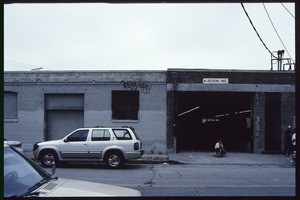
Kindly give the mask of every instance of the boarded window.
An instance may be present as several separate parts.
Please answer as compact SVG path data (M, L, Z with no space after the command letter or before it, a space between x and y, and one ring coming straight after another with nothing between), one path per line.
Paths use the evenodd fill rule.
M139 102L139 91L112 91L112 117L113 119L122 120L138 120Z
M13 92L4 92L4 119L17 119L17 93Z

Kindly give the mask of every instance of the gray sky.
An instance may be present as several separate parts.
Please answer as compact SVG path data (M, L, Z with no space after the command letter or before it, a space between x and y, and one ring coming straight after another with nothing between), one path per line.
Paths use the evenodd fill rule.
M107 4L103 3L93 4L12 4L4 5L4 71L21 70L27 71L36 68L43 67L43 70L165 70L169 68L224 69L239 69L270 70L271 57L260 41L250 24L240 4L219 4ZM291 56L295 61L295 20L294 3L283 3L293 16L279 3L266 3L266 7L278 33ZM284 49L269 20L262 3L244 3L245 7L261 37L271 51L275 51ZM286 52L284 57L290 57Z

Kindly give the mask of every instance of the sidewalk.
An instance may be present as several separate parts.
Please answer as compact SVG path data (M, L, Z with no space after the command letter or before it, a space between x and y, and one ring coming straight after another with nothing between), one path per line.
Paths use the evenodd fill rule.
M290 157L284 157L280 154L263 154L245 153L241 153L237 152L229 153L224 157L220 158L216 156L214 152L194 152L186 152L174 153L166 155L162 155L146 154L142 157L132 162L151 163L157 163L182 164L210 165L278 165L295 164L290 162L293 159Z

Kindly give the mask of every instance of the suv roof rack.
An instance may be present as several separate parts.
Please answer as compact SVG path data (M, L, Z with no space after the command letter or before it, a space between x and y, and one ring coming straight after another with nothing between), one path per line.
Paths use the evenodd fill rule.
M133 130L135 129L131 126L119 126L121 127L115 126L103 126L97 125L91 128L104 128L108 127L119 128L131 128L129 129ZM89 128L91 127L87 127L85 128Z

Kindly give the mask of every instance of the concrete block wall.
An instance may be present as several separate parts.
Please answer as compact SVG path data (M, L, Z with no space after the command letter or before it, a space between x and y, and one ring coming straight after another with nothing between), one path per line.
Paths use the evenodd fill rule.
M143 142L143 146L146 153L162 154L166 154L166 93L165 84L153 84L149 93L145 94L140 91L140 106L138 120L112 120L111 99L111 90L122 90L124 89L117 84L113 85L100 85L92 87L89 87L89 90L85 92L85 119L84 123L86 127L93 126L113 126L117 127L124 126L130 126L134 128L137 134Z
M11 140L18 140L22 142L25 151L31 151L34 143L40 141L44 141L45 115L45 109L44 94L71 93L77 93L84 94L84 127L105 126L113 126L117 127L124 126L132 126L135 130L140 138L143 142L143 146L146 153L161 154L166 154L166 95L165 72L147 72L140 71L136 72L69 72L19 73L15 72L9 73L5 73L5 80L4 91L12 91L18 94L18 121L4 121L4 137ZM111 90L130 90L132 89L140 91L140 99L139 120L112 120L111 99ZM125 81L128 85L123 85Z
M254 99L254 108L253 112L254 128L253 145L254 153L260 153L264 152L265 148L265 93L263 92L259 92L261 93L256 93Z
M17 120L13 121L9 120L9 121L4 120L4 138L11 140L17 140L22 142L23 148L24 150L28 151L32 150L33 143L39 141L43 141L44 125L44 113L43 90L40 86L29 85L27 86L17 86L19 87L11 86L5 86L3 91L12 91L17 93L17 105L18 109L17 116Z

